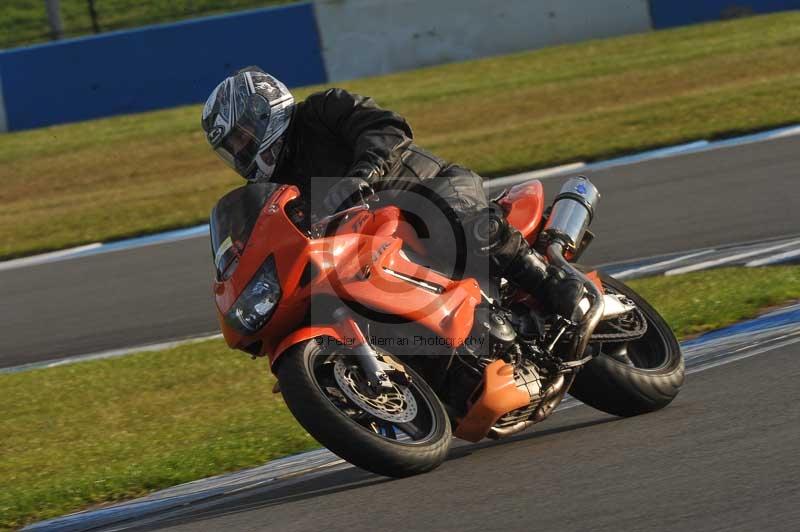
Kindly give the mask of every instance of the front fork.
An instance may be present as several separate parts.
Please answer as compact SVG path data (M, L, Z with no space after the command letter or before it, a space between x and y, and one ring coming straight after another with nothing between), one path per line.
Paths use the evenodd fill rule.
M351 351L360 366L366 375L367 383L371 391L378 394L382 392L392 390L393 386L389 374L404 374L405 372L382 360L382 358L375 350L356 322L344 308L340 307L333 313L333 317L336 321L335 328Z

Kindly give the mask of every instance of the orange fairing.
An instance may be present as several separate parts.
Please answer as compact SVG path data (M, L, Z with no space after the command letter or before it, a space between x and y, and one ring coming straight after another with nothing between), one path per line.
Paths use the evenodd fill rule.
M513 372L515 368L501 360L495 360L486 367L484 373L483 389L479 397L471 406L465 417L461 419L455 432L456 437L473 442L483 439L501 416L516 409L526 406L530 403L530 397L528 393L517 388Z
M401 251L402 240L392 237L373 237L360 249L355 259L337 262L337 274L331 281L331 287L338 297L346 301L355 301L367 309L405 318L421 324L458 347L467 337L471 329L475 307L480 301L480 289L473 279L454 281L408 260Z
M289 293L297 290L306 259L304 252L309 247L309 239L294 225L285 212L286 204L299 196L299 190L293 186L280 186L265 204L246 244L240 255L234 276L225 281L215 281L213 287L221 330L228 345L233 348L244 349L261 342L261 353L268 348L274 348L280 340L294 330L306 311L298 308L296 298ZM283 292L283 297L266 327L253 336L244 336L226 322L224 315L229 311L252 278L270 255L274 256L276 267ZM264 334L270 330L274 334Z
M544 193L542 183L536 179L512 187L498 202L504 210L510 225L519 230L529 243L533 243L537 234L537 229L541 222L544 209Z
M228 346L251 351L257 346L257 353L269 356L272 363L291 343L284 339L301 340L292 333L304 325L314 296L335 296L346 306L351 300L362 307L384 314L403 317L421 324L454 346L462 344L472 329L474 310L481 298L480 290L473 278L455 281L408 260L402 250L403 242L396 234L403 226L398 208L393 207L358 213L339 226L334 235L312 239L297 229L285 211L286 204L299 195L296 187L281 187L265 205L239 260L235 273L229 280L215 283L214 288L221 327ZM226 323L225 316L254 275L269 256L273 256L282 295L268 323L253 336L244 336ZM316 331L323 335L331 323L311 323L301 336Z
M276 358L291 346L298 344L302 342L319 338L328 338L338 343L345 344L346 339L340 335L339 331L333 326L324 325L322 326L312 326L303 328L295 331L281 341L275 349L275 356Z

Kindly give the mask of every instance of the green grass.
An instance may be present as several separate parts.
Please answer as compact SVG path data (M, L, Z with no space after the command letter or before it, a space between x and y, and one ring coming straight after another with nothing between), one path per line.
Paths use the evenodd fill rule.
M630 281L630 285L654 305L667 321L678 337L682 338L718 328L758 314L761 310L793 300L800 300L800 266L765 268L728 268L694 273L671 277L662 276Z
M228 350L221 341L210 341L163 351L0 377L5 408L0 423L0 480L0 528L18 526L31 519L54 516L95 503L131 498L152 490L231 470L243 468L318 445L298 427L278 395L271 394L273 380L264 361L253 362L246 355Z
M593 160L693 139L726 136L800 121L800 13L787 13L578 44L343 83L346 88L374 96L378 102L407 116L421 145L488 176L579 160ZM157 112L125 116L0 136L0 258L196 224L204 220L217 197L241 181L209 151L199 127L198 105ZM315 88L298 90L300 98Z
M89 505L133 497L153 490L215 474L260 464L270 459L315 447L316 443L294 422L279 396L270 393L274 380L263 360L253 362L246 355L228 350L222 341L215 340L158 352L0 376L5 408L0 422L0 528L20 526L25 523L73 511ZM690 335L756 315L760 309L800 298L800 266L753 269L728 269L641 280L631 282L666 318L679 336Z
M195 17L232 12L238 10L271 6L293 2L298 0L95 0L95 6L101 31L108 31L174 21ZM0 48L5 48L49 41L50 32L44 0L3 0L0 10ZM60 0L65 37L72 37L93 33L87 0Z

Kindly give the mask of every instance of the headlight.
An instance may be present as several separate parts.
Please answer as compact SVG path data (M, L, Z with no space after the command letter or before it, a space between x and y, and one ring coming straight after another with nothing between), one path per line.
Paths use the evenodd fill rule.
M281 298L281 290L278 280L274 257L270 256L248 284L233 306L226 315L226 320L229 325L244 335L251 335L263 327L269 319Z

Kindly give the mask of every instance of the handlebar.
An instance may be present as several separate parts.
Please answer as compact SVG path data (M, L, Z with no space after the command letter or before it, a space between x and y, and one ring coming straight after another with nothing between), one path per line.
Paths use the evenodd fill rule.
M365 203L348 208L337 212L320 219L316 222L312 224L310 230L313 235L324 235L328 225L335 220L365 211L369 210L369 204L365 202Z

